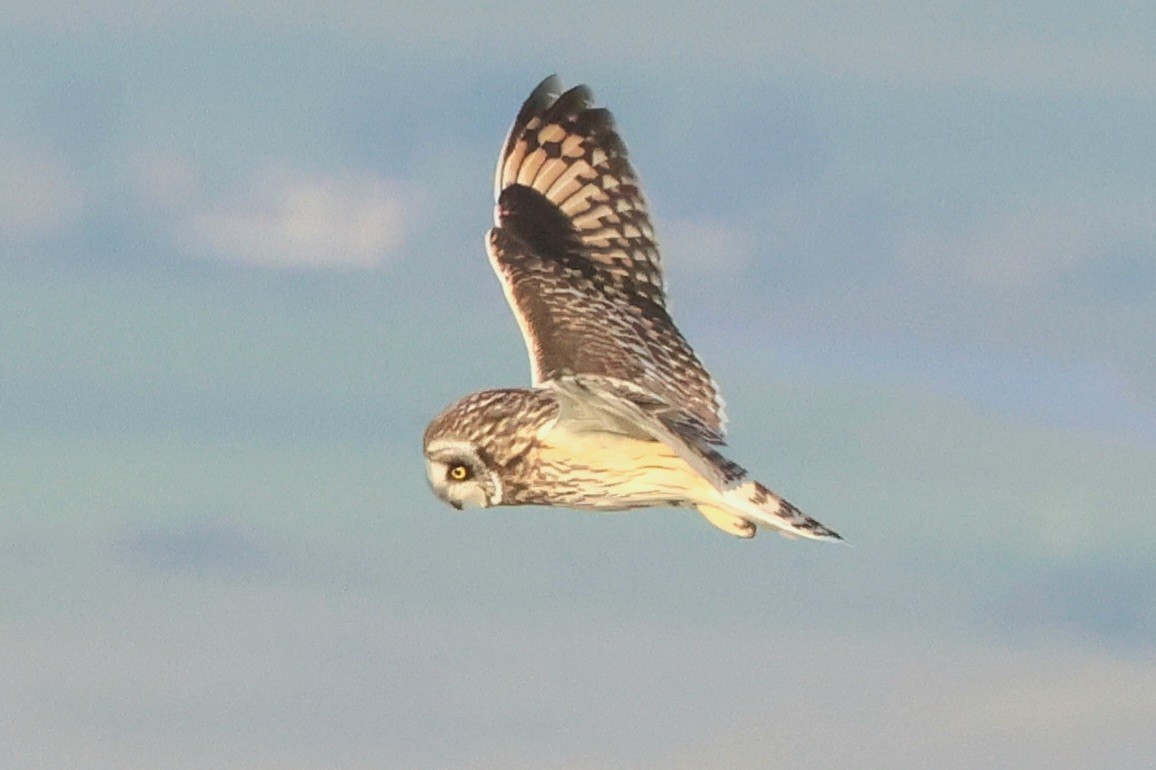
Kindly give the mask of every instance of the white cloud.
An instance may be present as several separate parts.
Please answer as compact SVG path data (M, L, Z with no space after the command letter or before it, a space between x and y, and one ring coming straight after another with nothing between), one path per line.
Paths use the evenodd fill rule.
M414 194L401 183L368 173L349 172L327 175L311 175L275 169L264 173L232 200L214 202L188 217L181 227L184 242L192 251L235 262L274 267L313 268L342 267L377 267L386 263L401 248L413 209Z
M38 147L18 144L0 145L0 222L0 241L25 242L60 233L74 224L83 207L85 195L75 172L51 152Z

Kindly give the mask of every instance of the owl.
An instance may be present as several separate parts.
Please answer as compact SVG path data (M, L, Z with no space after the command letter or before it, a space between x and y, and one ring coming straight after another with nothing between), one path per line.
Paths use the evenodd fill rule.
M429 482L436 496L455 508L524 505L557 506L598 511L617 511L650 507L694 508L717 529L741 538L752 538L760 528L822 541L842 538L780 497L721 454L727 421L718 386L669 315L659 249L639 180L608 110L593 105L591 91L583 85L564 91L556 76L544 80L523 104L502 147L495 174L495 224L485 239L489 258L520 328L530 359L532 387L486 390L466 396L439 413L425 430L423 444Z

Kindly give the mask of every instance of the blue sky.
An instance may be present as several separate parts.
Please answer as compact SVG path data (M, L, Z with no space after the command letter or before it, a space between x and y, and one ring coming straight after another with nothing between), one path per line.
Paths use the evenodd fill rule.
M0 630L11 663L0 676L0 754L17 767L520 767L1143 766L1155 751L1156 347L1156 38L1151 4L882 4L674 5L658 17L642 2L588 3L560 10L430 4L421 13L373 2L204 4L183 9L142 2L10 4L0 14L0 362ZM524 349L483 253L494 154L523 97L550 71L589 85L614 112L652 204L677 320L724 387L736 459L854 543L850 549L764 537L735 542L684 511L614 515L521 509L456 514L425 488L419 434L440 407L473 389L528 382Z

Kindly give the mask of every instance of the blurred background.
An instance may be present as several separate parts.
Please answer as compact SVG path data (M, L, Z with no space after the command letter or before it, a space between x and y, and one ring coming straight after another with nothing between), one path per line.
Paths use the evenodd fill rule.
M0 686L0 763L13 768L275 768L1148 767L1156 748L1156 15L1151 3L828 3L652 4L627 0L549 6L245 1L230 3L16 1L0 10ZM419 440L428 418L467 391L529 383L523 343L483 252L496 151L523 98L548 73L588 84L614 113L653 206L676 319L723 386L732 420L730 454L853 546L725 537L692 512L660 510L614 515L522 508L457 514L427 491Z

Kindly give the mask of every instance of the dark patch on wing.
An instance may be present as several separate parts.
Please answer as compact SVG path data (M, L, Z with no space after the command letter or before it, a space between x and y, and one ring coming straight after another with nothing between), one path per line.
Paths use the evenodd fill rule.
M538 191L519 184L512 184L501 192L498 201L498 211L503 230L509 231L524 242L528 249L544 259L568 262L571 268L580 271L585 265L587 277L593 278L599 269L588 260L575 257L581 249L581 242L569 218Z

